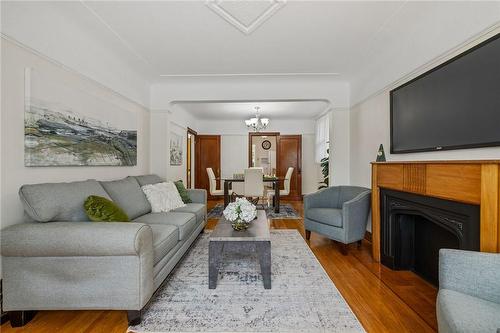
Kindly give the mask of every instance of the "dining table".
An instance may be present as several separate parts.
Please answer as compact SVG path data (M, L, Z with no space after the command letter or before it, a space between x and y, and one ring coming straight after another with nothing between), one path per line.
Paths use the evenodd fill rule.
M280 183L284 181L284 178L280 177L275 177L263 176L263 183L272 183L273 187L275 193L273 199L274 209L275 213L279 213L280 209ZM233 178L218 178L215 180L224 182L224 209L229 204L230 200L229 191L232 183L237 182L244 182L244 177Z

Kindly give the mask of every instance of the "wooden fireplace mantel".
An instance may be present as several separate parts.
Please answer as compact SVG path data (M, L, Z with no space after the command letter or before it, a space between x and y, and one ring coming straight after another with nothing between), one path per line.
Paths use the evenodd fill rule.
M424 161L372 162L372 253L375 261L380 261L380 189L384 188L439 198L471 204L476 204L480 206L480 250L484 252L500 252L500 160L462 160L458 161Z

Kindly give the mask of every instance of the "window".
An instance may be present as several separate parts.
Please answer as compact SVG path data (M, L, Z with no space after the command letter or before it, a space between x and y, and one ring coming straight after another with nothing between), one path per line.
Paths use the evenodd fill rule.
M329 124L330 120L329 113L326 114L318 119L317 118L315 132L316 130L315 151L315 160L317 163L321 163L321 159L328 156L327 150L329 146Z

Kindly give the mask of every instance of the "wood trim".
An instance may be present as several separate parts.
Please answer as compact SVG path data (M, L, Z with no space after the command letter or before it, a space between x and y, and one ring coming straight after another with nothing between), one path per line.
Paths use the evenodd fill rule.
M471 204L480 205L480 250L484 252L500 252L500 160L473 161L433 161L425 162L415 161L393 162L372 162L372 253L375 261L380 261L380 188L384 188L419 194L449 200Z
M499 185L498 187L499 166L493 164L481 165L481 194L480 217L481 222L480 225L480 250L484 252L499 252L498 242L499 230L499 210L498 206L499 202Z
M197 132L188 127L187 126L186 139L186 153L187 155L189 151L191 159L196 157L195 156L195 152L191 150L189 139L190 134L195 137L195 143L196 145L196 140ZM186 155L186 187L190 189L194 187L191 181L191 178L189 174L190 164ZM193 170L190 171L193 172ZM196 146L195 149L196 151ZM195 167L196 169L196 164Z
M380 260L380 189L378 183L378 174L379 176L378 167L380 167L376 164L372 164L372 253L374 261L379 262Z

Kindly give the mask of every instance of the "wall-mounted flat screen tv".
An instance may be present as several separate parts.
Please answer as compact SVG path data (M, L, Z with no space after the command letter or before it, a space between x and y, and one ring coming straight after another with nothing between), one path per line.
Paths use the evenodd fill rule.
M398 87L390 92L391 130L391 153L403 153L425 151L433 151L495 146L500 146L500 33L493 37L437 67Z

